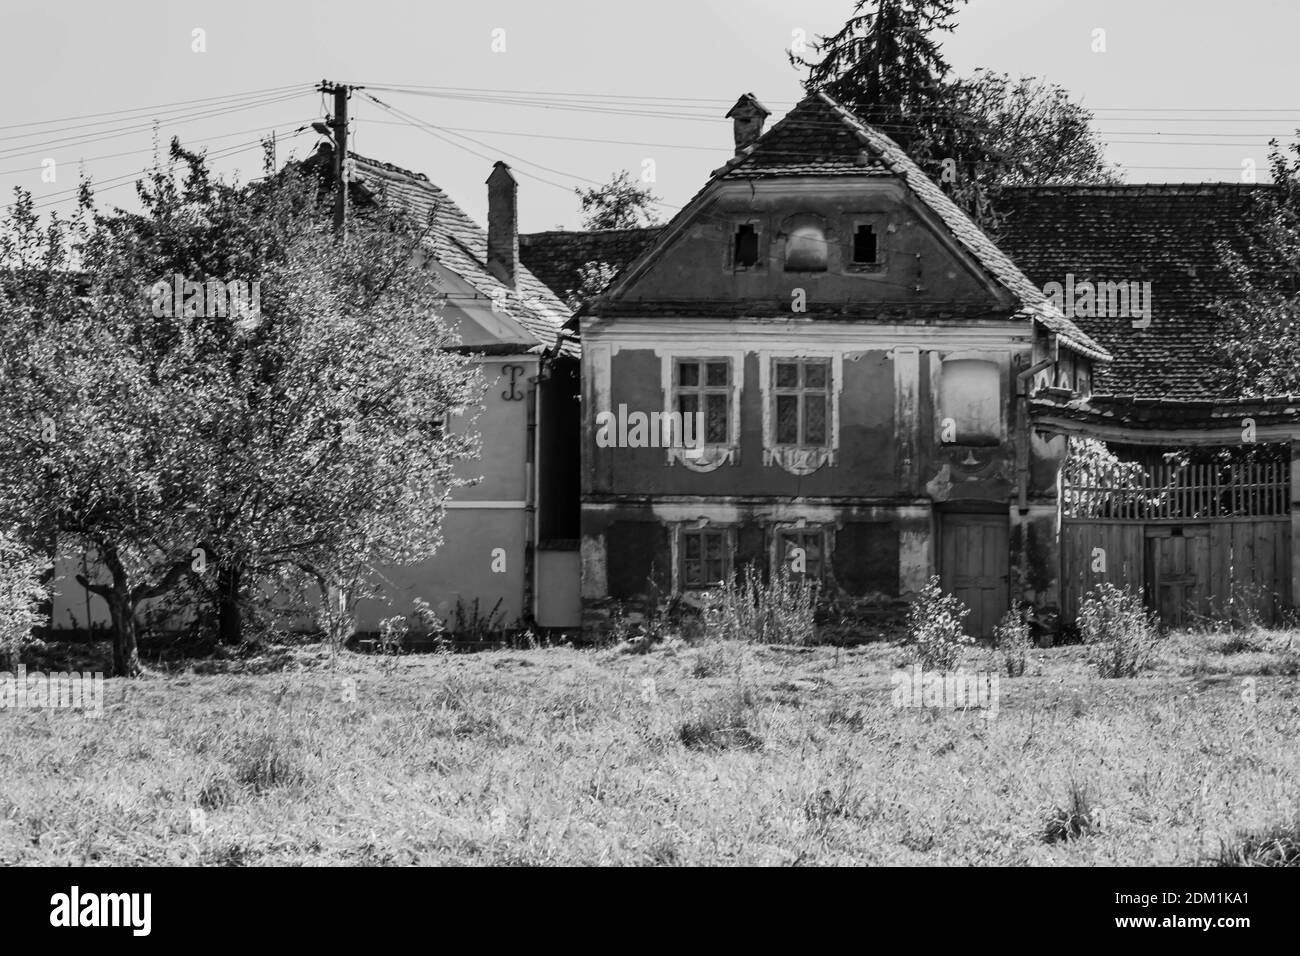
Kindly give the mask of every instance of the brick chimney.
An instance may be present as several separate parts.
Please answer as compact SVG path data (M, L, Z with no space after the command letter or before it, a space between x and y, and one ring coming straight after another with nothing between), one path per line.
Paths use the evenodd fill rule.
M519 256L519 246L517 222L517 183L511 173L508 165L498 160L486 182L488 189L488 224L487 267L490 272L508 287L515 288Z
M752 144L762 135L765 118L771 114L750 92L741 96L725 117L733 119L735 146L737 154Z

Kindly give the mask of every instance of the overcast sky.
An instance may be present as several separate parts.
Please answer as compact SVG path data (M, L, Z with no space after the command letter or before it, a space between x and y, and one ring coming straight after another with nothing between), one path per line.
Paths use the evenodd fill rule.
M278 129L281 159L311 152L315 133L288 134L322 115L321 97L309 88L323 78L368 86L371 94L406 115L390 112L358 93L352 101L354 145L360 153L425 173L481 223L485 221L485 180L494 159L504 159L518 173L522 231L580 227L574 187L604 181L616 170L653 168L664 219L684 203L731 153L731 129L723 115L739 94L752 90L779 118L802 92L784 53L799 30L809 37L838 28L853 9L852 0L510 0L387 0L308 2L280 0L0 1L0 75L5 93L0 111L0 186L8 203L17 184L31 189L48 210L65 201L83 159L107 203L131 204L131 176L150 161L152 111L63 119L211 97L207 103L171 107L161 133L213 151L238 150L214 163L222 171L259 174L258 135ZM1243 159L1253 158L1266 179L1267 140L1292 138L1300 122L1300 78L1294 46L1300 31L1300 3L1275 0L972 0L961 12L943 50L960 75L978 66L1060 82L1094 108L1112 159L1126 166L1128 182L1241 180ZM56 182L41 182L42 162L55 160ZM292 86L301 87L229 101L234 94ZM429 87L421 95L379 88L395 85ZM1092 52L1096 29L1105 30L1105 52ZM193 52L195 29L203 29L206 52ZM414 121L440 127L436 136L409 124Z

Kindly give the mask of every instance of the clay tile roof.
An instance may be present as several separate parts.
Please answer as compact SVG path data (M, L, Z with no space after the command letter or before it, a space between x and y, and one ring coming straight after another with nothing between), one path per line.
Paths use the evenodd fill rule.
M1246 251L1255 199L1271 186L1227 183L1019 187L1003 190L996 207L1005 218L998 243L1040 288L1050 281L1064 285L1071 274L1077 282L1151 282L1151 322L1147 328L1135 328L1129 318L1076 316L1073 320L1115 355L1114 363L1098 371L1093 384L1097 393L1180 400L1223 394L1213 356L1222 319L1210 308L1217 297L1230 295L1231 286L1217 249L1221 241Z
M432 228L427 242L435 259L446 268L454 272L489 299L499 296L499 308L527 331L537 342L528 351L538 352L555 347L558 341L562 354L579 355L578 342L561 330L571 313L549 286L536 277L521 260L516 273L516 288L512 291L487 270L487 233L465 214L447 194L424 175L376 160L353 154L356 166L352 183L368 194L406 212L423 226L433 214Z
M530 271L561 297L579 289L581 281L580 270L587 262L605 262L620 271L645 250L660 231L660 227L583 231L551 231L520 235L520 256Z

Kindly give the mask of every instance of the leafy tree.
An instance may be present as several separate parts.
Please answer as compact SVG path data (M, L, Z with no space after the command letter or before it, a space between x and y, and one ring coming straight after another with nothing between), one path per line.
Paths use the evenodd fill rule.
M16 535L0 530L0 660L11 672L17 669L22 651L33 643L33 633L41 619L40 608L47 596L46 587L42 582L49 562L34 554Z
M955 29L952 21L962 0L858 0L854 12L842 29L811 44L817 60L790 53L791 63L807 70L806 88L823 90L899 143L919 166L986 230L996 233L999 223L996 207L997 190L1008 185L1117 182L1118 168L1106 161L1103 144L1092 127L1092 114L1060 87L1032 77L1014 78L979 68L967 79L950 79L951 68L943 56L935 35Z
M1300 393L1300 142L1293 143L1286 151L1275 140L1271 144L1270 160L1273 188L1261 188L1254 197L1254 215L1243 226L1243 243L1222 243L1219 248L1220 258L1229 275L1232 291L1216 300L1214 308L1224 321L1218 336L1224 395L1235 397L1266 397Z
M564 296L564 302L570 310L575 312L590 299L598 295L606 288L616 275L618 270L609 263L599 260L585 262L579 269L579 284L577 288L568 290Z
M77 295L66 294L67 278L42 280L59 293L33 298L31 284L10 283L0 304L5 320L0 332L0 510L60 534L60 545L91 548L105 574L82 583L107 601L114 624L114 674L137 673L136 615L143 603L180 591L216 602L223 639L240 639L243 609L280 582L310 578L325 597L339 581L364 581L370 564L409 563L434 553L446 496L461 483L455 465L476 452L476 437L439 426L449 409L475 404L482 387L478 375L430 304L438 300L433 278L420 264L421 234L407 222L378 213L357 219L345 245L337 242L311 179L288 171L249 186L214 181L201 157L172 142L171 158L185 173L176 178L156 166L137 186L143 211L96 213L87 190L77 228L38 227L23 196L8 224L5 266L23 276L37 258L50 274L59 249L71 248L83 276ZM196 283L174 301L175 276Z
M637 186L631 179L630 174L625 170L612 177L606 185L584 189L575 189L575 194L580 198L583 215L583 228L587 230L636 228L645 225L654 225L659 222L650 209L660 199L647 187Z

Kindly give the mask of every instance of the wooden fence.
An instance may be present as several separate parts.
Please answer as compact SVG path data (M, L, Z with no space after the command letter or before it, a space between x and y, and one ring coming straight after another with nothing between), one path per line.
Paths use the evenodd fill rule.
M1062 613L1067 624L1074 621L1085 592L1105 581L1142 593L1168 626L1185 626L1200 618L1256 617L1268 623L1294 602L1291 588L1290 464L1258 462L1154 466L1126 465L1103 476L1065 473L1062 480Z

